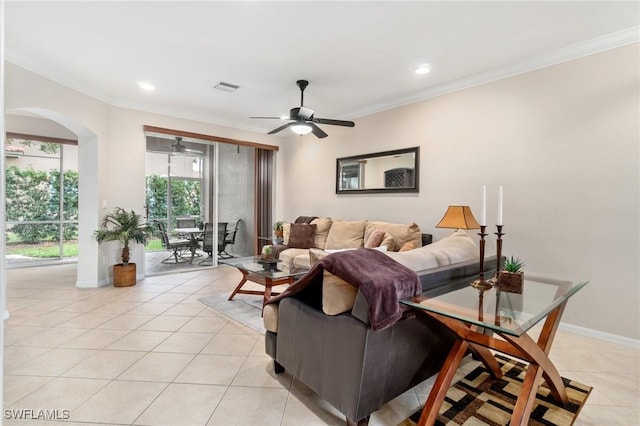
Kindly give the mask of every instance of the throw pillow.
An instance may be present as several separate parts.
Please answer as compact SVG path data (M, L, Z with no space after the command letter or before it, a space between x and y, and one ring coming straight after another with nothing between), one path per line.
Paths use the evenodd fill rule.
M314 240L316 228L316 224L297 224L293 223L295 224L291 224L290 231L288 247L291 248L297 248L306 249L314 247Z
M365 248L372 248L379 247L384 239L385 235L385 232L381 230L373 230L367 239L364 245Z
M290 230L291 224L289 223L284 223L283 226L283 243L281 244L288 245L290 234Z
M415 248L414 242L412 241L410 241L406 243L400 248L399 252L402 252L412 250Z
M328 235L330 229L332 224L332 219L327 217L328 218L317 218L312 221L311 220L311 224L315 224L317 228L316 229L314 246L321 249L325 248Z
M340 278L324 270L323 282L322 301L323 312L327 315L337 315L341 313L350 311L354 305L358 290L355 286L351 285Z
M381 242L380 246L386 246L388 251L392 251L396 244L393 236L387 232L385 232L383 241Z
M366 220L359 221L334 221L329 231L326 243L325 249L363 248L364 244L364 232L366 224Z

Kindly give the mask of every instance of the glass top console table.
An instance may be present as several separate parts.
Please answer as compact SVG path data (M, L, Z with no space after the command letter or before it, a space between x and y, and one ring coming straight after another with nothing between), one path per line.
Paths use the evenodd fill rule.
M427 291L419 296L399 301L435 319L451 330L457 338L439 374L423 409L418 426L433 425L455 373L468 349L473 351L493 376L499 378L503 374L490 348L528 362L525 378L514 409L510 425L527 425L540 380L543 376L556 401L564 405L568 402L566 389L558 372L548 355L564 310L569 299L586 285L586 281L566 281L526 275L521 294L498 290L497 286L484 290L454 282L453 287L459 289L443 294L431 294ZM528 331L543 319L545 320L537 341L528 335ZM483 333L485 329L492 330L499 338Z
M218 262L235 267L242 273L242 278L227 300L232 300L236 294L244 294L263 295L263 305L267 302L270 297L277 294L271 291L273 286L287 284L291 284L306 273L309 270L305 268L297 268L286 262L280 260L276 260L270 263L262 261L261 256L253 256L249 257L235 258L220 260ZM259 284L265 287L264 291L241 289L248 280Z

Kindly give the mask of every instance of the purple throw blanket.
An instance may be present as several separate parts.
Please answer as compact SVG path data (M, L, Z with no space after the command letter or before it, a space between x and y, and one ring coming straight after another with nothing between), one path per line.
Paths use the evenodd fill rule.
M267 303L272 303L296 294L310 285L321 285L323 273L325 270L359 289L363 294L369 306L369 317L372 329L377 330L383 329L391 325L401 318L405 306L398 303L400 299L414 296L421 293L421 283L416 273L410 269L398 263L380 251L372 249L357 249L331 254L321 260L311 268L309 272L279 295L270 299Z

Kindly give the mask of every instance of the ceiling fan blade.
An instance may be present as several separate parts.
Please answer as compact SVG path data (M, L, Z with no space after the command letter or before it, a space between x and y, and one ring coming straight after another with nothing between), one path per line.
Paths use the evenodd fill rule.
M248 117L251 119L281 119L281 117L269 117L257 116Z
M297 123L295 122L292 122L285 124L267 133L270 134L274 134L291 126Z
M355 123L351 121L336 120L332 119L318 118L314 118L313 120L315 123L333 125L343 126L350 127L354 127Z
M312 128L312 132L316 137L320 138L324 138L328 136L328 134L326 133L312 122L305 123L308 125Z

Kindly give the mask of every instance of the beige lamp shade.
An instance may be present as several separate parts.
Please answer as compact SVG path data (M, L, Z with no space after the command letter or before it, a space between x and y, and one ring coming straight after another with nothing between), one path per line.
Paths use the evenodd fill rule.
M479 229L480 226L473 215L469 206L449 206L444 216L436 226L436 227L441 228L464 229Z

